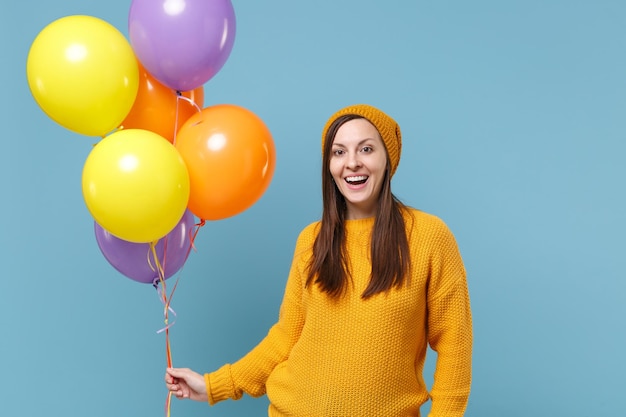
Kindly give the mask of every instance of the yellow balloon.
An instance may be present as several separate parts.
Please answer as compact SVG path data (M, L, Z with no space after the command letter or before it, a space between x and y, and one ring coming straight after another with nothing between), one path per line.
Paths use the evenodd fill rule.
M112 234L123 240L139 243L153 242L163 237L176 226L186 210L190 191L190 183L186 165L178 151L168 140L153 132L140 129L127 129L118 131L104 138L90 152L83 167L82 190L87 207L97 223Z
M50 118L66 128L78 133L90 136L104 136L119 126L131 109L137 94L139 82L139 71L136 58L129 42L114 26L98 18L84 15L74 15L61 18L49 24L37 35L30 48L27 60L27 76L30 89L37 103Z

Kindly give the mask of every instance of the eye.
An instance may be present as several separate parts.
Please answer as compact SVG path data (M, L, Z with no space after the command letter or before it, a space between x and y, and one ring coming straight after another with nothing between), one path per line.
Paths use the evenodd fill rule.
M365 146L362 148L362 152L367 153L369 153L373 151L373 148L370 146Z
M338 156L342 155L344 153L343 149L334 149L332 153L334 154L332 155Z

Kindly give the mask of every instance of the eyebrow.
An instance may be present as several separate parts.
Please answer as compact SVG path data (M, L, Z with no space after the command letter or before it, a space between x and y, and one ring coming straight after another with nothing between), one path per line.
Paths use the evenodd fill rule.
M375 141L375 138L369 138L369 137L359 141L356 146L360 146L369 141ZM342 144L343 143L333 141L333 142L332 146L336 146L345 147L347 146Z

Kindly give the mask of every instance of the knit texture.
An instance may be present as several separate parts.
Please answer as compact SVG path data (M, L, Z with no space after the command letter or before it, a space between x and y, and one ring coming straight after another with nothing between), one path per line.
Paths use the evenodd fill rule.
M368 283L371 269L369 249L374 218L346 221L347 248L351 263L352 283L342 298L333 301L315 285L305 288L307 266L319 224L315 223L305 228L299 236L277 323L270 329L267 336L247 355L232 365L228 364L205 377L210 405L227 398L238 399L245 393L255 397L267 393L270 403L269 416L326 417L396 417L419 416L419 407L430 398L422 374L428 343L437 354L434 384L430 392L432 403L430 417L459 417L464 414L470 390L471 372L472 328L469 298L464 266L453 235L439 218L413 209L404 213L412 256L410 282L402 288L375 295L365 300L360 297Z
M330 117L323 129L322 136L322 153L324 148L326 134L332 123L341 116L351 114L360 116L371 122L376 128L381 136L386 148L390 162L391 168L390 176L393 176L397 169L400 159L402 146L401 133L400 127L393 118L375 107L365 104L356 104L344 108L338 111Z

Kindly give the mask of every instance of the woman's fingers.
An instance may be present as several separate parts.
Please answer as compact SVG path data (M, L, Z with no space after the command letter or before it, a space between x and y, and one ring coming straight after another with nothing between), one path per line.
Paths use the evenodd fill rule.
M181 399L206 400L206 389L203 376L188 368L166 368L165 379L166 386L170 393Z

